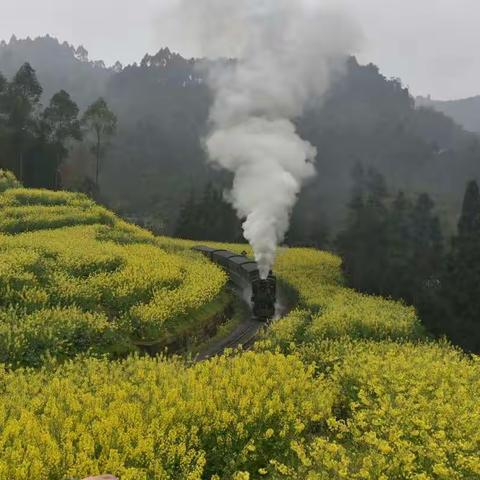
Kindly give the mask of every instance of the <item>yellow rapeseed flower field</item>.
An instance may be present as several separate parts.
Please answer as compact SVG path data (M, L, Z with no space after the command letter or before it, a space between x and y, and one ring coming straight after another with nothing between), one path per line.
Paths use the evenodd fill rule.
M360 294L344 286L340 268L340 259L332 254L311 249L284 249L277 261L277 275L295 290L298 300L297 309L270 329L269 338L278 344L294 346L325 338L338 338L342 337L372 339L417 339L425 337L425 333L414 309L401 303L378 297Z
M480 359L463 354L444 342L429 340L413 308L391 300L358 294L344 286L337 256L308 249L282 249L275 268L281 283L298 304L292 312L271 326L253 352L236 352L202 363L164 357L150 358L131 355L119 361L93 356L102 352L121 352L126 338L154 338L191 317L197 309L216 299L227 281L223 272L189 250L195 242L156 237L124 222L79 194L10 189L0 196L0 274L0 389L0 480L74 480L108 471L124 480L182 479L235 480L279 479L310 480L480 480ZM241 252L245 245L214 245ZM29 364L35 368L11 368Z
M125 224L108 211L96 206L83 195L12 188L0 196L0 237L0 361L12 365L39 365L46 354L61 358L71 357L80 352L118 352L132 347L129 340L157 340L169 335L169 328L202 307L214 301L225 285L226 277L222 271L198 256L168 252L156 245L152 234ZM210 282L200 281L206 275Z
M327 419L331 411L334 393L328 381L314 376L313 369L305 367L297 358L269 353L258 354L248 353L242 356L218 358L189 368L179 361L132 357L122 362L108 362L104 360L78 360L53 370L0 372L2 391L0 398L0 478L13 480L81 478L93 472L113 472L123 480L172 479L205 479L217 475L228 479L240 471L256 472L262 468L270 470L269 460L287 464L292 456L290 443L300 440Z

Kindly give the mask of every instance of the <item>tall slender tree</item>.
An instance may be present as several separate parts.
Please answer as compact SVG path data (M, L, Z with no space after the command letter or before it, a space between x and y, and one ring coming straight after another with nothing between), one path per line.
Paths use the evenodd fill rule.
M466 239L477 236L480 232L480 196L479 187L476 181L472 180L467 185L463 202L461 215L458 226L458 230L459 238Z
M35 71L28 62L20 67L9 86L6 98L6 103L8 118L8 125L10 129L16 162L15 169L18 177L22 182L24 174L24 156L27 150L29 144L32 140L34 133L36 117L39 110L41 94L43 90L37 78Z
M60 167L62 163L68 155L68 150L66 144L69 139L80 141L82 138L82 133L79 118L78 120L79 109L77 105L71 98L69 94L62 90L54 95L50 101L49 105L43 112L41 122L41 134L51 147L50 149L54 158L54 184L57 189L60 183Z
M82 123L88 135L94 139L90 148L96 159L95 178L95 183L98 189L98 183L99 173L101 166L101 159L103 159L111 139L116 132L117 128L117 117L110 109L107 103L103 98L100 98L88 107L82 118Z
M384 265L386 261L387 229L386 216L387 212L385 202L388 196L384 178L379 172L372 168L365 170L360 166L356 166L353 172L354 184L352 191L352 198L349 204L350 211L348 224L345 230L340 233L337 239L337 247L342 256L344 273L352 286L357 289L374 293L384 293L382 279L385 273Z
M439 218L435 215L434 210L435 204L428 194L420 194L413 208L412 215L412 265L414 268L414 277L417 281L413 291L414 295L421 293L425 282L434 279L438 280L440 272L439 271L443 256L443 238Z
M0 122L5 119L4 117L6 113L6 96L8 85L8 83L6 79L0 71Z
M410 199L406 196L404 192L399 192L391 204L387 220L387 241L388 255L386 261L384 272L384 289L394 298L403 298L411 302L412 267L411 263L412 247L412 227L411 222L413 205Z
M197 209L194 190L192 189L187 199L181 208L177 222L175 233L176 236L180 238L190 238L197 239L196 224L198 220L196 211Z
M452 339L469 350L480 352L480 191L476 181L470 181L467 186L463 203L461 216L458 225L458 234L453 242L452 251L448 263L448 269L444 283L443 295L448 299L448 323L446 329Z
M7 126L8 113L7 102L7 95L8 83L5 77L0 73L0 169L8 166L6 159L7 153L6 153L8 141Z

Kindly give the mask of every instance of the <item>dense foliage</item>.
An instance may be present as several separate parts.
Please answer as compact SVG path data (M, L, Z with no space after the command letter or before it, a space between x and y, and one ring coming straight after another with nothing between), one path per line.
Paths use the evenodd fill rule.
M454 237L451 248L446 259L446 267L441 279L436 299L437 308L430 315L431 321L437 332L445 333L455 342L470 351L480 353L480 193L478 185L474 180L467 185L461 214L458 225L458 234Z
M427 194L420 194L414 201L401 191L393 198L389 193L383 177L373 169L364 170L360 165L355 171L355 182L349 207L350 213L346 228L338 235L337 246L342 258L342 270L349 286L365 293L381 295L404 301L416 307L429 331L438 336L447 335L451 341L469 351L480 352L480 195L477 183L473 180L468 184L458 225L458 234L449 242L445 242L433 201Z
M271 327L268 338L275 344L287 349L304 348L310 341L348 339L389 340L414 340L425 338L424 330L413 308L391 300L361 294L345 286L341 275L339 258L329 253L305 249L288 249L280 257L277 263L277 271L281 279L294 287L299 299L298 308L289 315Z
M41 190L8 189L0 198L0 232L12 234L30 231L86 224L104 224L112 226L115 222L115 216L103 207L98 206L84 195L80 194L69 194L61 192L53 192Z
M197 199L193 190L181 208L176 228L175 235L180 238L198 240L205 240L206 235L210 241L223 242L240 242L244 241L241 229L241 222L238 218L232 206L226 203L223 197L223 192L209 183L200 197Z
M402 192L393 196L388 190L384 177L372 168L365 170L360 164L354 171L354 186L349 206L349 217L346 228L338 235L337 246L343 261L342 265L345 276L350 286L360 291L403 299L410 304L417 304L425 293L426 285L438 279L443 258L443 237L439 220L435 213L433 200L426 194L419 195L413 200Z
M340 342L323 342L310 347L309 358L331 373L330 377L339 390L333 415L327 422L330 432L324 436L317 436L301 448L299 456L302 464L299 470L291 469L287 478L340 479L415 479L419 480L442 479L467 480L480 478L480 463L478 457L480 419L476 400L480 387L480 361L472 360L444 345L380 342L351 342L344 340Z
M192 479L213 478L216 473L227 479L239 471L256 471L269 466L265 459L287 462L294 454L288 446L327 418L332 406L333 395L328 380L314 377L312 368L305 368L299 360L276 354L250 354L237 358L221 358L189 368L176 361L131 358L121 363L88 360L69 364L54 371L4 373L1 378L4 388L0 400L0 418L4 427L0 436L0 478L10 479L45 478L53 479L78 478L95 471L111 471L125 480L155 479Z

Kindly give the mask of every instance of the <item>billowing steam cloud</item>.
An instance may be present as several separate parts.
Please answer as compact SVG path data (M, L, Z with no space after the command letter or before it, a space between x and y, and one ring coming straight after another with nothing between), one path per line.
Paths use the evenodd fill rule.
M205 143L211 161L234 173L234 183L228 198L241 218L246 218L243 228L245 238L251 243L263 277L267 276L274 262L277 245L282 241L288 229L290 216L303 183L315 174L314 161L317 152L313 146L299 137L292 121L301 114L308 101L314 101L324 94L334 74L340 70L357 39L357 31L344 16L325 8L309 6L301 0L182 0L180 11L183 21L183 30L201 49L201 54L210 57L234 57L237 61L225 62L210 72L209 82L216 98L210 113L211 129Z
M277 246L282 240L288 228L290 215L303 181L315 174L313 163L317 150L298 136L292 123L285 119L254 117L246 118L236 124L217 124L207 140L208 151L212 159L224 167L235 173L233 188L228 197L241 218L246 218L243 227L245 237L253 247L262 277L266 277L273 264Z

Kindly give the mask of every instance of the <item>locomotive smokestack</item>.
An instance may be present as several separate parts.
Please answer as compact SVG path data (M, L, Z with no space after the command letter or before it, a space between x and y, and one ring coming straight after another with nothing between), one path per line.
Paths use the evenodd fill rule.
M308 142L300 138L292 120L301 115L307 101L313 102L325 93L333 74L343 67L357 37L357 32L344 15L322 8L307 5L305 0L181 0L179 14L183 21L182 35L193 34L192 43L202 47L200 54L209 57L232 57L238 60L231 62L221 62L209 72L208 82L214 94L214 103L210 113L210 133L205 140L205 145L212 162L234 173L233 189L226 195L241 218L246 218L243 228L245 237L251 244L264 279L273 265L277 247L288 229L291 212L304 182L316 173L313 164L317 150Z

